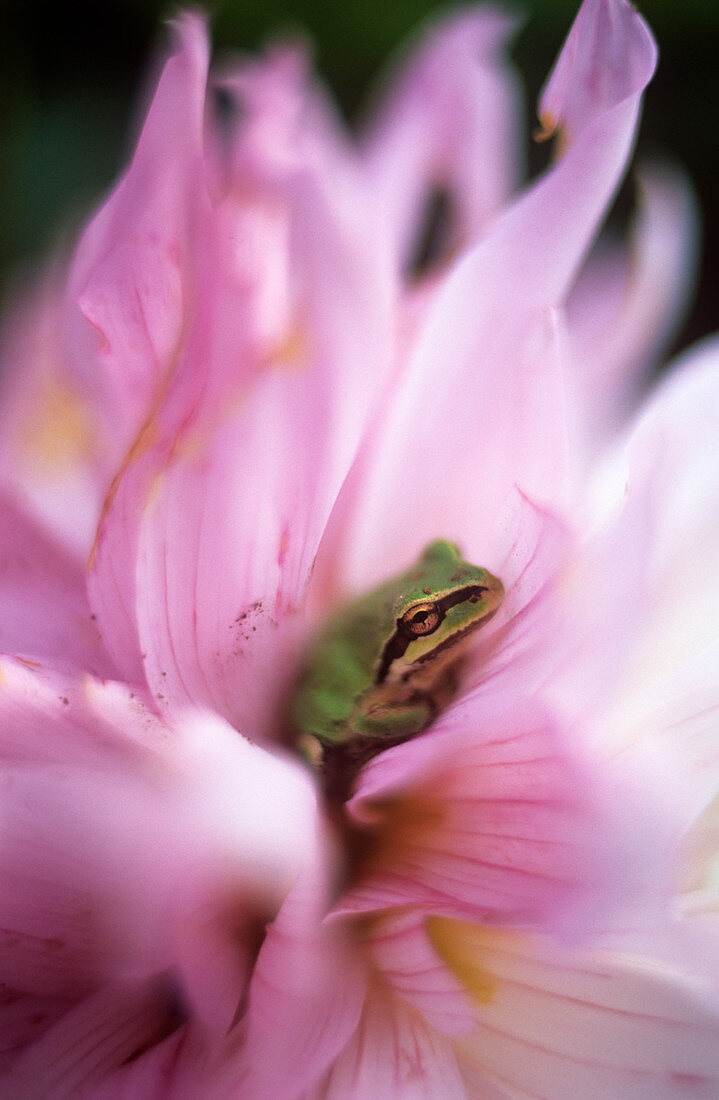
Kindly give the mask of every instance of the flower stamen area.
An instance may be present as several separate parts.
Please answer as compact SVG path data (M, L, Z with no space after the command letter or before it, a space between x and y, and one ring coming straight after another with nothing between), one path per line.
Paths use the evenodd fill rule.
M470 995L484 1005L490 1004L495 997L497 986L496 980L482 961L483 949L494 930L462 920L440 916L429 916L424 923L428 937L437 954Z

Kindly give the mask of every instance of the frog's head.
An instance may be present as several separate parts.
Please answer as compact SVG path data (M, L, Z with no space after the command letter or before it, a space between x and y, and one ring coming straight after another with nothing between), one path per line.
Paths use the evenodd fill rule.
M464 642L493 616L501 604L504 594L502 582L487 570L466 562L455 545L440 539L428 545L416 565L406 574L393 608L395 629L384 648L378 672L379 683L386 677L393 662L399 658L405 667L429 661L439 654Z

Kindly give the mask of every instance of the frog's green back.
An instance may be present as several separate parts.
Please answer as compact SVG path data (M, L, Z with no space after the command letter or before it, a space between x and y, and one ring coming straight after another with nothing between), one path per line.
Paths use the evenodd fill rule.
M372 681L375 673L377 646L377 610L367 608L366 601L361 600L345 609L341 616L333 620L313 643L306 667L305 675L296 693L293 705L293 718L298 728L305 732L314 734L325 740L338 741L348 737L347 724L354 709L356 700ZM392 596L391 590L388 594L391 608Z

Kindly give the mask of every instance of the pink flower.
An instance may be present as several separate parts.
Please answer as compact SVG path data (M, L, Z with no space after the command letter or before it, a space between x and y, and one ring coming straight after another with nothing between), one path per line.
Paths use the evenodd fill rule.
M590 248L626 165L656 49L644 22L625 0L585 0L539 104L544 133L560 132L556 159L541 178L519 191L515 82L502 53L512 22L493 9L468 10L436 26L391 82L365 133L350 138L293 47L209 76L202 19L182 16L128 171L83 233L67 271L57 268L8 321L2 420L2 777L0 936L4 1086L7 1095L322 1097L714 1096L719 1081L717 957L717 497L716 458L719 358L715 342L695 350L635 414L641 383L678 317L692 251L691 199L683 181L667 169L644 172L644 205L630 246ZM425 733L376 755L360 772L346 805L333 808L287 737L288 702L309 638L341 600L406 567L438 536L503 578L506 600L478 636L456 697ZM434 255L415 264L430 188L448 192L450 221Z

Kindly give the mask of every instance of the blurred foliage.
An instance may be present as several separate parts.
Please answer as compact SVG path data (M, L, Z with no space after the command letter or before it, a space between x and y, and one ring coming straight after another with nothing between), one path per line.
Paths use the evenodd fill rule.
M126 160L134 116L161 21L177 9L163 0L87 0L43 6L29 0L2 0L4 28L0 38L0 135L3 171L0 180L0 270L4 272L51 249L63 230L77 224ZM712 0L644 0L639 4L661 46L660 68L647 96L638 154L670 156L685 167L696 184L704 217L705 254L696 306L681 343L718 327L715 304L719 282L719 212L715 210L719 165L715 120L719 114L719 82L715 74L719 41L719 6ZM215 55L237 48L255 49L275 34L301 33L314 44L316 64L350 118L354 116L375 73L392 50L426 18L448 6L424 0L218 0L210 4ZM513 53L527 90L529 132L538 92L576 11L576 0L528 0L515 6L526 16Z

